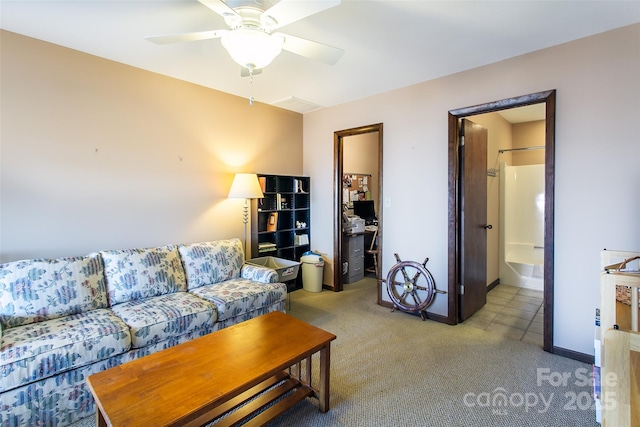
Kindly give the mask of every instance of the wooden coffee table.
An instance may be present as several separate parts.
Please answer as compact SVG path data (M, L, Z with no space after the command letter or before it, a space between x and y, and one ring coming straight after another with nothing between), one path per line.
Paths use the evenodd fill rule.
M247 425L263 425L307 397L317 397L321 413L329 410L330 358L330 344L335 335L279 312L273 312L87 377L87 382L97 404L97 426L200 426L225 415L215 426L229 426L250 419ZM312 387L312 355L319 353L319 384Z

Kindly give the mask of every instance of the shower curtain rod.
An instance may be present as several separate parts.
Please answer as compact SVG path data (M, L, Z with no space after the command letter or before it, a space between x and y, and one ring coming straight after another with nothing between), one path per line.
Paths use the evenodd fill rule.
M498 150L500 154L504 153L505 152L515 151L528 150L543 149L546 147L544 146L532 146L530 147L515 148L507 149L500 149Z

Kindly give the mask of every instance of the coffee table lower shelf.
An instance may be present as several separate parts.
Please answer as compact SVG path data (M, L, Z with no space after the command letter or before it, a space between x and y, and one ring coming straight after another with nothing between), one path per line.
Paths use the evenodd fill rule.
M234 398L218 407L210 416L215 420L227 414L225 418L221 419L216 423L216 427L224 427L236 425L237 423L244 422L243 426L262 426L306 398L314 395L315 391L310 387L303 384L298 380L289 376L286 372L282 372Z

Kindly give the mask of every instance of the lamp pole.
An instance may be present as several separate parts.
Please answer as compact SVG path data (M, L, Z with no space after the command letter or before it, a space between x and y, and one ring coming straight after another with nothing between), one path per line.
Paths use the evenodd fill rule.
M248 254L246 243L247 245L247 228L249 213L249 205L248 207L249 199L245 197L244 208L243 216L244 228L244 239L243 243L245 252L245 260L247 257L247 252Z
M243 220L244 228L244 239L243 244L244 246L245 260L247 256L247 226L249 214L249 199L255 199L264 197L261 187L256 174L246 173L237 173L234 178L228 196L230 198L243 198L244 200Z

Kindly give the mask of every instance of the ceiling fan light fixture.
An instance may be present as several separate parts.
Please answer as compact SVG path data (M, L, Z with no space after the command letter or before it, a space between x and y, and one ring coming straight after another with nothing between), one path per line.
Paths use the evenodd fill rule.
M259 29L247 28L240 28L227 32L221 37L221 42L233 60L241 66L250 70L263 68L270 64L281 52L284 41L283 37L270 35Z

